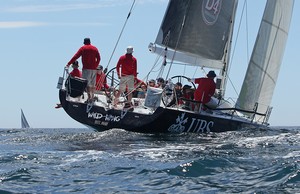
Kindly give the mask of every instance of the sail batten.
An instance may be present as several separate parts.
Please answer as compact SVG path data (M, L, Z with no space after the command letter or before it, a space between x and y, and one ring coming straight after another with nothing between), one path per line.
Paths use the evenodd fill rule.
M295 0L267 0L266 6L252 54L245 77L239 97L237 101L236 107L247 110L252 110L256 103L258 103L258 112L265 113L270 105L275 87L281 64L286 43L288 35L294 1Z

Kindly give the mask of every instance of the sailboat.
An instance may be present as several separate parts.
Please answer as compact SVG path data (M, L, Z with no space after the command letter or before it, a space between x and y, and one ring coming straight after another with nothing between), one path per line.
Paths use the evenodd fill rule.
M163 59L162 67L176 68L178 64L193 68L198 67L202 69L213 70L220 73L216 79L216 92L214 98L217 102L217 106L213 108L207 107L199 102L182 98L183 104L191 103L198 104L201 108L196 111L176 102L174 106L167 106L175 94L171 92L174 88L174 82L188 83L188 78L184 75L166 75L167 84L161 89L148 86L145 98L133 98L134 109L127 109L123 104L113 105L113 91L103 91L96 94L97 100L87 104L84 90L86 83L80 79L68 77L68 86L64 88L62 83L59 84L59 96L62 106L68 115L77 121L98 131L103 131L115 128L119 128L134 132L147 133L193 133L220 132L238 130L244 128L265 128L269 126L268 120L272 110L270 106L286 43L291 19L294 0L267 0L262 20L243 84L238 99L232 103L225 96L233 35L234 24L238 0L191 0L187 1L175 0L170 0L155 42L149 44L149 50ZM117 88L118 82L115 67L105 74L112 88ZM64 75L60 80L65 80ZM193 82L191 87L195 87Z
M30 128L30 126L26 118L22 109L21 110L21 128L25 128L23 129L27 128Z

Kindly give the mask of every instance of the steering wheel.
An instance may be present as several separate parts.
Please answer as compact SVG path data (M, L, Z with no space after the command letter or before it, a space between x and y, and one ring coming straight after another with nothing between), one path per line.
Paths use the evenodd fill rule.
M188 83L191 83L192 85L192 87L195 91L196 87L195 84L192 82L187 81L190 79L188 77L180 75L177 75L172 77L168 80L171 80L173 84L171 85L178 83L178 82L182 84L183 86ZM168 87L164 90L163 94L162 101L165 106L167 106L172 100L174 96L174 88L168 88Z
M114 94L115 89L118 87L120 81L117 75L116 68L117 67L115 67L111 69L106 73L105 74L105 78L107 82L107 84L110 88L109 89L105 89L105 94L110 101L112 102Z

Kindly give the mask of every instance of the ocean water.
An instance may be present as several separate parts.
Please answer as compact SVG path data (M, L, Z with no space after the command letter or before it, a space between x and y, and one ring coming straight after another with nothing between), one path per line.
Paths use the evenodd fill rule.
M285 193L300 193L300 127L274 127L267 130L243 130L235 132L200 134L153 135L128 132L116 129L100 133L85 129L0 129L0 193L136 193Z

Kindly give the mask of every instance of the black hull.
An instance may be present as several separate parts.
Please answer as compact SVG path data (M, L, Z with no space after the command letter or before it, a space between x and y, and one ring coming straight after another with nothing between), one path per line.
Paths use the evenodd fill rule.
M88 113L87 110L87 103L66 101L66 90L61 89L59 93L61 103L64 109L71 118L83 124L91 127L98 131L103 131L115 128L120 128L129 131L144 133L181 133L188 132L192 133L215 132L233 131L248 127L263 127L263 125L259 125L245 120L237 120L230 116L225 117L221 117L210 115L204 115L186 111L182 111L166 108L159 107L153 114L149 115L141 114L124 110L110 109L106 110L102 107L98 106L92 106Z

